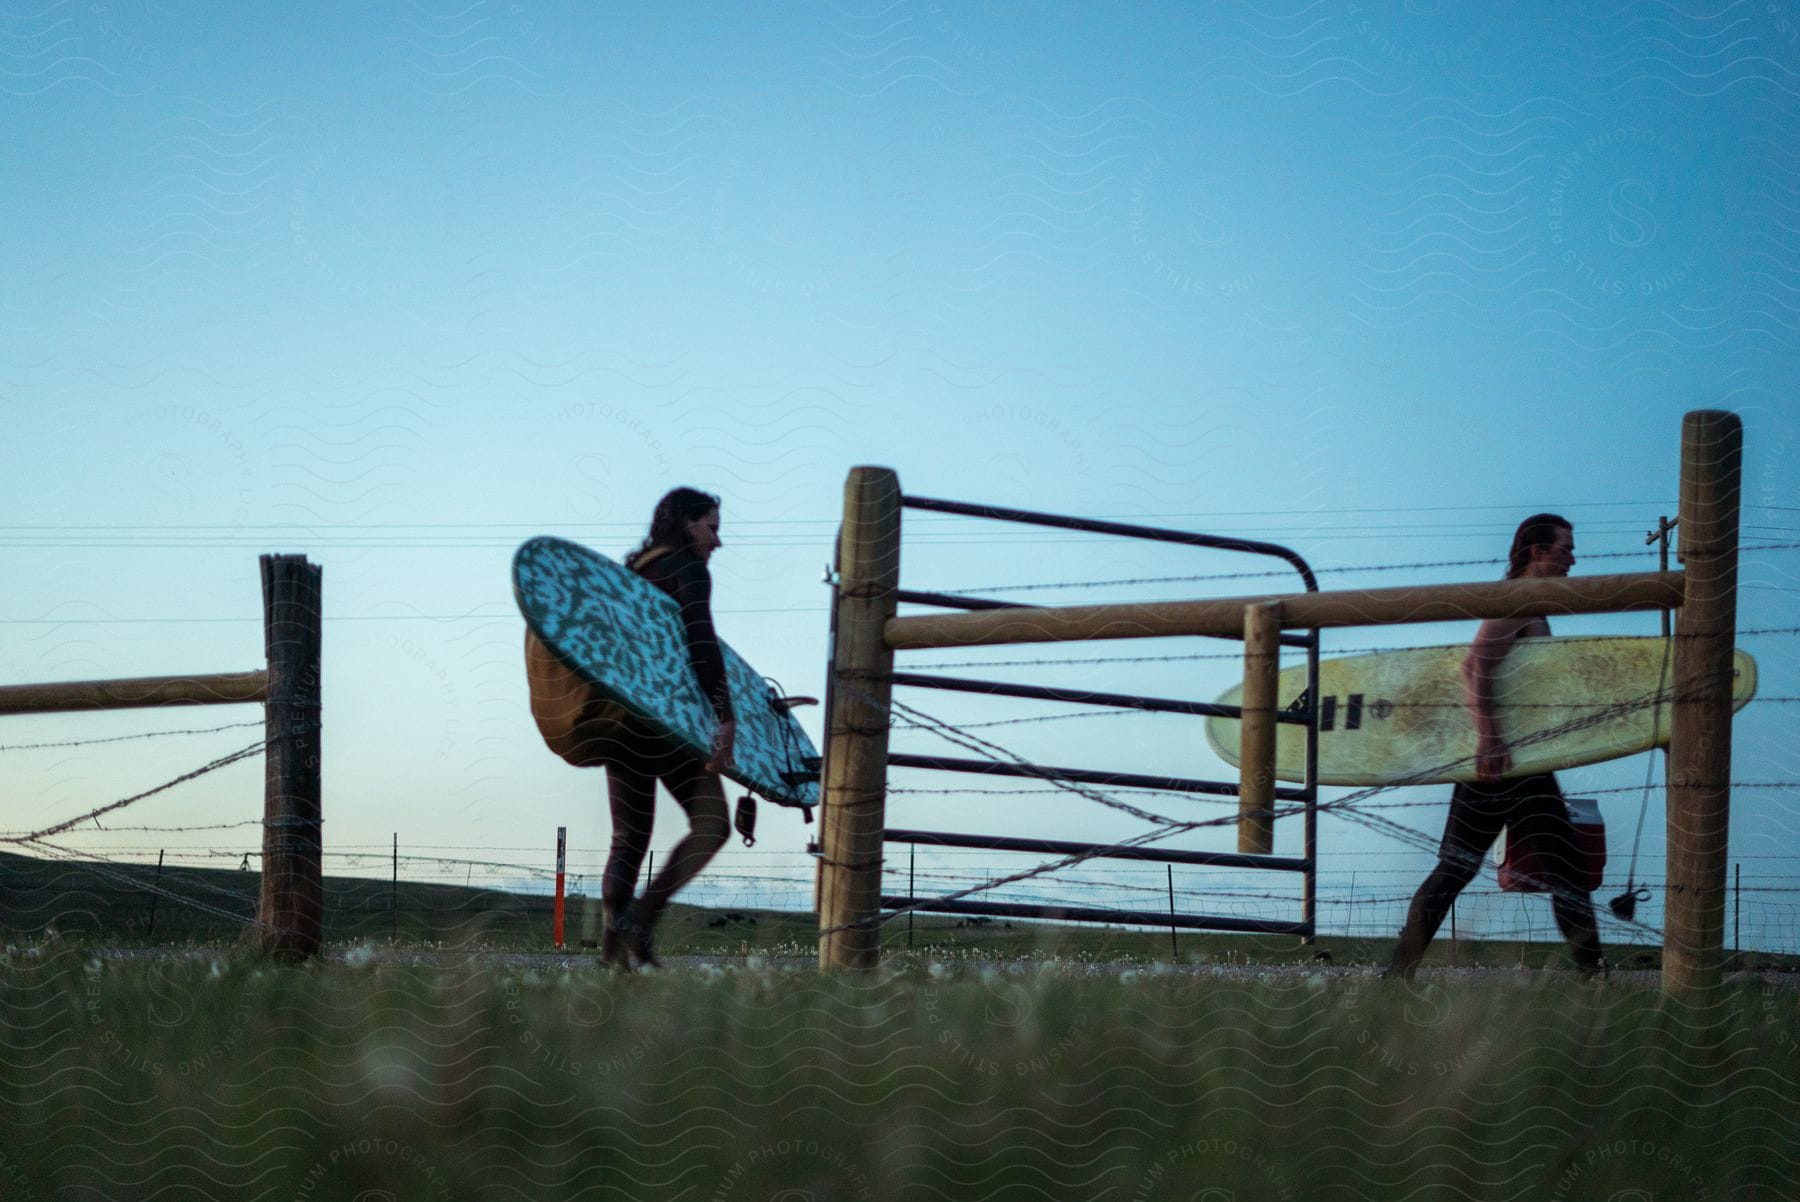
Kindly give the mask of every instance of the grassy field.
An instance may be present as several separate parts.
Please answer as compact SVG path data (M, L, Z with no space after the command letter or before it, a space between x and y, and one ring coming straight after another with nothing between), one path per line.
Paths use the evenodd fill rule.
M14 945L0 959L0 1195L9 1198L774 1198L897 1198L1790 1199L1800 1194L1800 1005L1791 990L1734 990L1707 1008L1686 1008L1651 990L1518 975L1513 985L1380 986L1365 976L1172 971L1049 960L1018 971L927 954L899 957L867 980L830 979L757 961L620 978L591 967L516 968L489 954L418 968L355 951L340 963L278 969L241 954L100 956L80 942Z
M1498 972L1382 986L1364 966L1385 957L1386 943L1182 934L1174 967L1168 933L985 923L923 916L889 925L886 967L865 979L823 978L806 963L816 944L810 915L674 910L662 943L680 962L663 973L616 977L582 954L548 956L548 900L436 886L333 880L329 956L307 967L274 967L240 945L255 875L224 872L162 882L224 914L169 905L151 933L139 871L3 859L0 871L0 1198L464 1199L1163 1199L1789 1199L1800 1196L1800 990L1741 982L1700 1007L1624 981L1595 987L1537 966L1564 963L1553 945L1439 944L1429 964L1492 964ZM1653 949L1614 949L1615 961L1654 956Z

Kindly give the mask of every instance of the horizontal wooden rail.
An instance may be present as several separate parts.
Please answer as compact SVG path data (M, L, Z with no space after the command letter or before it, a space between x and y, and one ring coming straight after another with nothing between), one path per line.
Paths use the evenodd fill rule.
M1546 615L1654 610L1680 606L1683 598L1683 572L1651 572L1568 579L1540 579L1180 601L1003 610L893 617L884 624L884 641L891 651L1061 641L1190 636L1242 638L1246 605L1279 601L1284 629L1309 629Z
M44 713L182 705L234 704L266 701L268 676L266 668L244 672L0 686L0 714Z

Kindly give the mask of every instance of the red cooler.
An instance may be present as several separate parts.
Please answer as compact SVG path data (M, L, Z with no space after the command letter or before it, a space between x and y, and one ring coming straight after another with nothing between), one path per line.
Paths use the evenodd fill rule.
M1606 860L1605 826L1594 798L1565 798L1573 832L1578 862L1585 870L1573 884L1579 890L1589 893L1601 886ZM1504 843L1498 866L1498 881L1502 891L1531 892L1545 891L1532 841L1514 838L1510 829L1503 835Z

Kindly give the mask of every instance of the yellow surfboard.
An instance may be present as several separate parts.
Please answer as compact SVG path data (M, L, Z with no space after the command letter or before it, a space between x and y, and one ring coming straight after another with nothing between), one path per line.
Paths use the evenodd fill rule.
M1660 637L1560 637L1519 639L1503 662L1496 693L1497 718L1513 752L1513 775L1552 771L1622 757L1667 744L1670 730L1670 643ZM1321 661L1318 782L1350 786L1474 780L1475 733L1464 698L1460 669L1469 647L1463 644L1371 654ZM1282 722L1277 735L1277 777L1287 782L1304 780L1304 728ZM1235 767L1239 761L1240 725L1236 719L1214 717L1206 720L1207 739L1219 756ZM1741 709L1756 693L1756 664L1748 653L1737 651L1734 664L1733 709ZM1303 664L1280 673L1278 697L1284 707L1302 700L1307 675ZM1241 704L1241 684L1217 698L1220 704Z

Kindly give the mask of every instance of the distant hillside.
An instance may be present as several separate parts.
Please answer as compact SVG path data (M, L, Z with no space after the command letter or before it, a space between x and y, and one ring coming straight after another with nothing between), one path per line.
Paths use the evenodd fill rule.
M0 929L26 934L53 928L65 934L97 934L127 942L235 939L254 918L261 881L260 871L165 866L156 892L157 866L96 861L65 862L0 853ZM398 935L407 940L460 941L482 932L510 939L539 939L549 944L552 899L481 888L378 880L324 877L326 938L332 942Z

